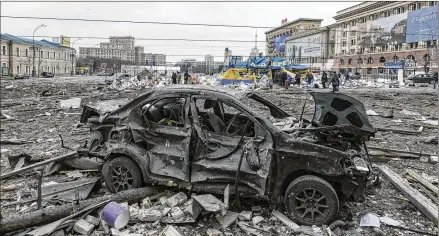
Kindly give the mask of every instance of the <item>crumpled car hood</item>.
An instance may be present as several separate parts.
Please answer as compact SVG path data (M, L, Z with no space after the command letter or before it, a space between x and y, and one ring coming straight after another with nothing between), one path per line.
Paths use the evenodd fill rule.
M361 102L356 99L346 95L339 93L331 93L309 92L313 97L315 101L315 111L312 120L314 124L325 126L338 126L343 125L354 126L362 131L366 133L374 134L376 131L370 123L364 106Z
M122 99L110 100L96 102L88 105L84 106L83 111L81 118L81 123L85 123L90 116L95 115L99 115L101 120L105 115L110 113L118 109L122 106L128 103L130 100L126 98Z

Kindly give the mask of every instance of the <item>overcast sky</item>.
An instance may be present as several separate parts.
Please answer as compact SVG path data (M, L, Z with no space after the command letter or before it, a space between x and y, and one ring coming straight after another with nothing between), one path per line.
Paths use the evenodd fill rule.
M97 19L194 23L238 25L249 25L261 27L276 27L280 25L283 18L288 18L288 22L300 18L316 18L323 19L322 26L335 23L333 16L340 10L358 4L359 2L328 2L299 2L279 3L272 2L248 3L188 3L130 2L40 2L36 3L22 2L1 2L1 16L23 16ZM130 35L136 38L135 44L145 46L145 52L168 54L167 62L175 62L184 58L195 58L202 61L207 53L215 56L215 61L222 61L225 47L229 48L236 55L248 56L255 43L222 42L153 41L142 40L138 38L171 38L204 39L239 40L255 40L256 29L215 27L142 24L46 20L2 18L1 17L1 33L7 33L18 36L31 36L37 25L44 24L48 26L38 30L35 35L57 37L64 35L72 37L97 37L122 36ZM84 46L91 47L108 40L102 39L83 39L76 42L74 47ZM257 29L258 39L258 49L265 51L265 33L268 29Z

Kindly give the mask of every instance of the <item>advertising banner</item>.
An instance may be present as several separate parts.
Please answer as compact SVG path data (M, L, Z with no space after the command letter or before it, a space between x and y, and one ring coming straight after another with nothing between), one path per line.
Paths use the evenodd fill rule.
M287 35L281 36L274 38L274 51L277 52L285 52L285 39L289 37L291 37L291 35L289 34Z
M61 45L66 47L70 47L70 37L65 36L61 35Z
M408 13L407 22L407 26L406 43L410 43L414 42L425 41L438 40L438 5L434 6L423 8Z
M289 48L289 56L293 58L299 58L318 57L322 56L322 46L323 42L322 41L323 35L320 33L318 34L292 40L287 42L287 48Z
M360 47L364 49L368 49L371 47L376 47L383 46L389 44L400 44L405 43L405 38L407 19L407 12L399 14L372 21L367 21L364 23L357 23L357 43ZM345 42L348 44L351 42Z

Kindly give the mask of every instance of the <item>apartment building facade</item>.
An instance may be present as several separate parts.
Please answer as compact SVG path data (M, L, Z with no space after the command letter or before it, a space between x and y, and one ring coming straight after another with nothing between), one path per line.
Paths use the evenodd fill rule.
M25 74L32 75L32 70L35 65L36 76L40 77L42 72L51 72L58 76L70 75L72 68L75 68L76 63L75 54L75 50L69 47L62 46L58 43L51 42L46 40L35 40L24 38L14 36L6 33L7 34L0 34L1 48L1 60L2 76L14 76L18 74ZM35 45L35 61L33 55L33 45Z
M114 59L125 61L135 62L136 57L135 44L135 38L131 36L113 36L109 38L109 42L101 42L99 48L91 47L79 47L79 56L84 58L89 57L95 58Z
M335 53L334 67L338 70L352 72L357 71L364 75L377 74L381 74L386 73L386 63L391 62L401 62L407 70L421 70L428 69L436 71L438 67L437 26L437 16L438 8L437 1L412 1L404 2L383 1L379 2L364 2L338 12L334 18L336 20Z

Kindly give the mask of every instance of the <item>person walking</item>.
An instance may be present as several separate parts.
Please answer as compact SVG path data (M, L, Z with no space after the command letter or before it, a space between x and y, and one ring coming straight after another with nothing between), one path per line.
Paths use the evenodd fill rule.
M301 76L299 72L296 72L295 77L295 84L299 85L298 86L298 88L300 88Z
M434 88L435 90L438 83L438 72L435 72L433 75L434 84Z
M339 91L339 87L340 81L339 77L335 72L332 76L331 83L332 83L333 91L331 92L335 92L334 93Z
M321 81L324 89L326 88L326 84L328 80L327 75L325 71L323 71L322 77Z
M172 78L172 82L173 84L177 84L177 74L174 72L173 71L171 78Z
M184 75L184 83L187 84L188 82L188 80L190 76L187 70Z

